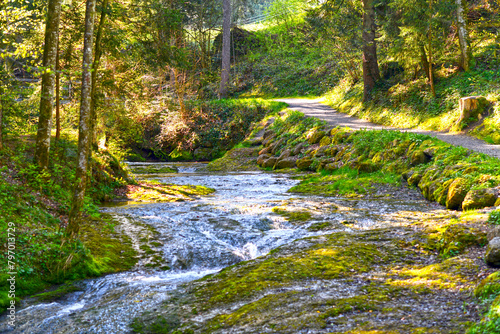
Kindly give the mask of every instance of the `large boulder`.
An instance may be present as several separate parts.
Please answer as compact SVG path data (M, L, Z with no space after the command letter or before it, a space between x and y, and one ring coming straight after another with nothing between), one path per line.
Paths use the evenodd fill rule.
M269 157L269 158L264 160L262 163L261 167L268 168L273 168L277 161L277 158L275 157Z
M313 144L319 143L321 139L326 135L325 131L320 130L316 128L313 129L308 132L307 137L308 143L312 145Z
M463 178L456 178L450 185L447 196L446 201L446 209L452 209L456 210L460 208L462 203L470 188L470 182Z
M302 142L298 144L293 148L292 155L297 155L301 153L302 153L302 152L305 148L305 144L306 143Z
M496 237L492 239L491 239L488 245L485 256L485 262L490 266L496 267L500 267L500 237Z
M326 136L324 136L324 138L323 136L319 142L319 145L322 146L326 146L331 144L331 142L332 142L330 137Z
M287 150L284 150L278 158L278 160L280 160L288 158L292 155L290 149L285 149Z
M311 165L313 161L310 157L303 157L305 158L298 159L296 162L296 166L301 170L308 170Z
M275 169L294 168L296 165L297 158L295 157L287 157L277 161L274 167L274 169Z
M262 166L266 160L270 158L270 155L268 154L262 154L261 156L260 154L257 160L257 164L260 166Z
M285 138L281 138L273 144L270 146L272 146L272 150L271 153L274 154L281 148L286 141Z
M272 147L271 146L263 148L260 152L259 150L259 155L271 154L272 150Z
M494 206L498 196L497 194L497 190L489 188L490 189L482 189L470 190L466 195L463 201L462 205L462 209L464 210L477 209Z

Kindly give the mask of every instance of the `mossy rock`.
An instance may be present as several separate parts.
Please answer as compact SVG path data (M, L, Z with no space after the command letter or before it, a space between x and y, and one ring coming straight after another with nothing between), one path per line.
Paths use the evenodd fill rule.
M457 178L451 183L448 192L446 200L446 208L455 210L461 208L462 203L469 190L471 186L470 181L464 178Z
M423 174L419 172L414 172L409 176L408 180L408 184L412 186L417 186L420 181L422 178Z
M500 267L500 237L496 237L491 240L490 240L486 251L485 258L485 262L489 265L493 267Z
M296 166L301 170L309 170L310 167L313 162L313 160L309 157L303 157L305 158L298 159L296 162Z
M377 171L379 169L377 165L372 162L368 160L366 160L357 163L357 168L358 172L364 172L369 173Z
M327 136L325 136L319 141L319 145L322 146L327 146L331 144L331 138Z
M465 210L477 209L494 206L497 199L498 194L496 189L490 189L482 189L470 190L466 195L462 203L462 209Z
M265 161L270 158L270 155L268 154L262 154L261 156L260 154L257 160L257 164L260 166L262 166L264 162Z
M438 203L444 206L446 205L446 201L448 193L450 186L454 179L450 179L440 184L440 186L434 191L433 196Z
M429 157L421 150L420 150L412 153L409 160L410 160L410 164L411 166L415 166L426 163L430 161Z
M438 249L440 253L446 256L454 256L460 254L467 248L473 246L484 246L487 242L487 237L486 233L476 228L461 224L454 224L446 228L446 229L438 243Z
M314 144L319 143L321 140L326 134L326 132L317 128L314 128L313 130L312 128L306 136L307 140L311 145Z
M297 158L295 157L285 157L287 158L280 159L275 163L274 168L275 169L294 168L296 167Z
M271 157L265 160L264 160L261 166L264 168L273 168L275 165L277 161L277 158L275 157Z
M492 296L496 296L500 295L500 272L498 271L490 275L486 278L482 280L474 290L474 294L476 298L488 298Z

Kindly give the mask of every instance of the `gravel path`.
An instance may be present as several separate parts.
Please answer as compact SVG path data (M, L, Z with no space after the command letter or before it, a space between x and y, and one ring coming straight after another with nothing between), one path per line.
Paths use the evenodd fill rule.
M310 117L315 117L327 121L329 125L348 127L358 130L361 129L379 129L396 130L404 132L410 132L432 136L450 144L457 146L461 146L496 158L500 158L500 145L492 145L478 139L466 135L452 134L444 132L439 132L416 129L399 129L388 126L378 125L361 119L337 112L332 108L321 103L319 99L315 100L301 99L279 99L275 101L283 102L288 104L290 109L299 111Z

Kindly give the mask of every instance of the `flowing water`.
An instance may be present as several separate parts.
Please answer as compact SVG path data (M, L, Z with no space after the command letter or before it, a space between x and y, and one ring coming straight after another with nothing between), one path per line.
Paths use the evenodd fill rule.
M126 333L133 318L148 310L153 310L163 303L171 291L177 289L180 284L214 273L225 267L243 260L248 260L267 254L270 250L297 239L322 233L351 230L352 226L345 221L355 219L358 228L371 228L386 224L385 214L400 211L427 210L427 202L420 200L347 200L319 197L303 197L285 192L298 182L285 175L260 172L216 173L205 172L203 164L178 164L179 173L148 175L148 178L170 183L202 185L216 189L215 194L202 197L193 201L143 204L131 203L124 205L104 207L102 211L112 215L121 222L120 228L129 235L138 251L143 252L140 248L140 239L153 234L155 241L153 248L161 255L163 270L148 267L148 258L144 257L133 270L80 282L82 291L71 293L56 302L32 304L28 301L17 314L17 326L15 330L7 326L4 318L0 327L0 333ZM304 208L313 213L313 219L306 223L294 224L273 213L272 208L284 204ZM331 221L333 228L326 232L312 232L307 229L312 223ZM348 210L336 211L335 206L348 207Z

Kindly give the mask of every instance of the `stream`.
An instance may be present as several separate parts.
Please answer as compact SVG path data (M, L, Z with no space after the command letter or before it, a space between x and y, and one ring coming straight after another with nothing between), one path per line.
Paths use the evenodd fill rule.
M217 173L207 172L202 163L174 164L179 169L179 173L147 175L140 176L168 183L202 185L216 189L216 193L190 201L163 203L129 203L101 208L103 212L111 215L121 222L120 227L130 238L138 251L144 253L140 248L141 238L145 236L154 238L151 248L160 256L163 270L146 266L150 261L145 255L132 270L80 282L81 291L71 293L56 302L31 304L28 299L17 313L17 325L16 329L9 328L3 318L0 325L0 333L128 333L132 319L146 311L155 309L165 302L171 292L182 284L216 272L227 266L267 254L271 250L300 238L354 229L369 229L390 224L385 215L396 212L430 211L429 203L417 196L411 196L397 200L383 199L361 200L303 196L286 192L298 182L283 174L259 172ZM285 204L300 208L304 208L313 213L311 221L292 223L272 212L272 208ZM313 224L330 220L334 226L326 231L315 232L308 228ZM338 211L331 208L340 206L349 209ZM131 164L131 169L135 166L146 164Z

